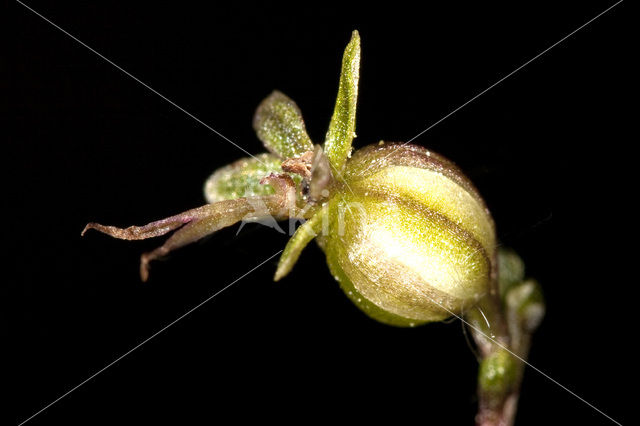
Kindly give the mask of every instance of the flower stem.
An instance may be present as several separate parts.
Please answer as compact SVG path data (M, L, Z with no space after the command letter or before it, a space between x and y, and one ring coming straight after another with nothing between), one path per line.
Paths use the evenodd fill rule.
M510 426L514 424L526 359L529 352L532 334L539 324L544 314L544 303L538 282L531 280L523 280L524 269L519 258L512 252L501 251L498 255L501 277L495 276L492 289L466 317L471 325L471 332L479 351L478 396L478 412L475 423L479 426Z

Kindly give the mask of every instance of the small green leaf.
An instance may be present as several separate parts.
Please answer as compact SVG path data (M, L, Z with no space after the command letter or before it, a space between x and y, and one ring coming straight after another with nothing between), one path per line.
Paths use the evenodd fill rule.
M340 172L351 152L353 139L355 135L355 123L358 88L360 57L360 38L358 32L354 30L351 40L346 48L343 56L342 67L337 98L334 111L326 137L324 148L332 166Z
M276 155L264 153L252 158L244 158L217 170L206 181L204 190L206 199L210 203L225 200L236 199L242 197L261 196L274 194L274 190L271 186L260 184L260 180L271 173L283 173L281 167L281 161Z
M253 125L258 137L269 151L284 159L297 157L305 152L313 150L313 145L306 131L300 110L295 102L279 91L274 91L266 98L259 105L254 116Z

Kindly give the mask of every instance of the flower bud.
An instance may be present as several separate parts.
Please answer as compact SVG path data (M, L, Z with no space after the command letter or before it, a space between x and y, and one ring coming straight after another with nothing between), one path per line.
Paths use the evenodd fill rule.
M355 153L345 166L343 185L328 202L329 229L322 241L330 269L349 298L368 315L379 321L400 326L411 326L447 318L474 304L488 291L493 269L495 246L494 224L486 206L475 188L453 163L419 146L382 143L369 146Z
M289 241L282 254L274 279L279 280L291 270L305 245L315 238L325 251L330 269L349 298L368 315L387 324L411 326L456 315L477 302L488 291L490 282L495 276L495 234L492 218L475 188L454 164L440 156L415 145L381 143L363 148L351 156L354 137L360 61L360 36L355 30L344 52L336 102L323 145L314 145L308 135L298 106L288 97L276 90L258 106L253 122L257 135L269 152L222 167L208 179L204 192L209 204L140 226L118 227L89 223L83 232L94 229L120 239L139 240L174 233L163 245L141 256L141 278L146 281L150 262L218 230L244 220L306 219Z

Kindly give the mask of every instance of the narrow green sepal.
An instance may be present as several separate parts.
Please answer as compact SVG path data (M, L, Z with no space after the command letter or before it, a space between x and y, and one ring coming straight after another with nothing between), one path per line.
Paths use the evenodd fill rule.
M308 151L313 151L313 145L306 131L300 110L294 101L279 91L275 91L263 100L256 110L253 121L253 127L258 137L269 151L284 159L297 157Z
M312 240L321 233L323 225L324 217L327 213L327 209L323 208L300 226L289 240L279 260L279 263L274 277L274 281L278 281L289 273L297 261L304 247Z
M355 124L359 74L360 56L360 39L358 31L353 31L351 40L347 46L343 56L342 67L337 98L333 114L325 140L324 148L331 164L339 173L351 153L353 140L355 136Z

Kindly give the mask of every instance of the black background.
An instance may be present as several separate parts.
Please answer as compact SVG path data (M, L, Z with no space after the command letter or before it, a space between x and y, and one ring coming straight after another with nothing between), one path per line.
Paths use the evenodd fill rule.
M117 225L141 224L203 204L202 183L213 170L245 154L21 5L12 3L7 14L15 24L3 64L2 122L6 133L1 157L5 173L2 287L3 385L12 396L1 404L10 424L19 423L284 247L287 236L257 225L224 230L153 265L150 283L142 284L138 277L138 256L161 242L126 243L93 233L81 239L79 233L88 220ZM381 5L203 5L196 3L124 4L81 2L48 3L31 1L27 4L253 154L263 150L250 125L257 103L275 87L293 98L302 109L312 140L321 142L333 108L342 51L354 28L363 38L356 148L380 140L407 141L614 3L558 5L554 2L482 5L416 6L397 2ZM621 73L630 50L622 18L629 8L624 2L425 133L415 141L456 161L478 186L494 214L502 243L516 249L545 290L549 312L534 341L531 363L618 421L628 423L632 417L631 392L623 388L637 368L632 344L631 288L637 285L633 252L620 245L633 239L628 228L635 220L620 158L628 157L621 104L629 92ZM276 257L33 419L29 424L157 423L161 421L223 423L246 421L365 421L389 419L395 424L473 424L476 364L458 321L400 330L373 322L354 308L331 278L320 250L311 244L287 279L273 284ZM604 416L530 368L526 371L517 424L611 424Z

